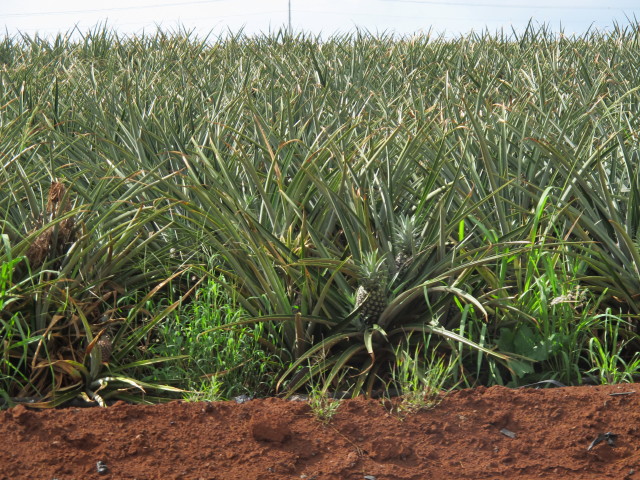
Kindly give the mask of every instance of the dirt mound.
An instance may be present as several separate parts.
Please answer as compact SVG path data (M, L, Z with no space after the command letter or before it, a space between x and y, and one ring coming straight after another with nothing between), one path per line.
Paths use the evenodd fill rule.
M463 390L450 394L434 409L406 414L397 413L397 403L359 399L343 401L335 416L327 424L319 421L306 403L271 398L246 402L194 403L175 402L154 406L134 406L120 403L105 409L100 408L35 411L20 406L0 413L0 480L154 479L261 480L269 479L368 480L479 479L522 479L552 477L566 479L640 479L640 385L627 385L514 390L498 387Z

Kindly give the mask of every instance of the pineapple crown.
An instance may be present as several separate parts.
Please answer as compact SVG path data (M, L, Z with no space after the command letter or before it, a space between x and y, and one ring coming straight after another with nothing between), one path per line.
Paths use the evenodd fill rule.
M379 287L384 288L387 280L388 274L386 269L384 256L380 257L377 251L364 253L358 268L358 280L360 285L367 287Z
M412 252L417 235L417 230L415 226L415 221L414 216L402 215L394 228L393 236L394 242L394 246L400 251L404 253L410 253Z

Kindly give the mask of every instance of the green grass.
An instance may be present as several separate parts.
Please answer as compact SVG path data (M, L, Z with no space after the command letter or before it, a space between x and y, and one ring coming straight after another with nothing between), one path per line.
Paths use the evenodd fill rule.
M286 359L282 359L264 349L260 343L264 333L264 326L259 324L242 328L223 329L227 325L243 318L246 314L220 285L225 279L210 279L198 291L192 301L159 324L150 351L154 355L172 357L185 356L162 368L155 368L147 380L176 384L191 391L193 399L230 399L239 395L264 396L274 391L275 381L286 363Z
M396 410L398 415L403 416L419 410L433 408L441 401L443 393L454 389L457 385L452 383L452 373L455 368L454 359L450 356L446 361L443 356L439 356L437 347L429 352L425 351L425 346L430 344L429 338L423 338L416 342L411 342L410 336L406 345L398 346L395 356L396 362L391 372L391 378L388 384L391 390L402 398Z

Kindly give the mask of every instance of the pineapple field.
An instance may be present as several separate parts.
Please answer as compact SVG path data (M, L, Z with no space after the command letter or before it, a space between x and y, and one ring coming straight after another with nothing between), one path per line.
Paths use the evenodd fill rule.
M440 391L483 386L517 387L547 381L571 385L633 383L639 371L640 255L638 25L570 37L532 26L521 34L480 34L452 39L427 35L400 38L360 33L325 38L282 32L252 37L199 38L187 31L128 37L104 29L53 38L6 36L0 42L0 337L0 397L6 407L25 402L38 409L81 401L104 405L117 401L151 403L174 399L206 400L308 394L326 414L335 397L404 395L420 406L431 406Z

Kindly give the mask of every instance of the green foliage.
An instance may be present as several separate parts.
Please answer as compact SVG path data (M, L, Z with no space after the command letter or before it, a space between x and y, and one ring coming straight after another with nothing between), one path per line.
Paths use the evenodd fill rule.
M2 348L0 360L0 394L7 399L14 385L23 385L28 381L23 372L25 365L28 360L28 347L40 339L36 336L32 336L29 331L24 329L24 325L21 321L19 313L14 313L6 318L0 318L0 338L2 338ZM10 248L7 237L3 234L2 238L4 246L10 260L2 264L0 268L0 313L9 310L11 304L18 300L17 289L13 283L13 272L15 268L23 259L21 258L11 259Z
M323 377L325 369L320 369L318 377L309 379L308 384L309 392L307 400L312 412L321 423L328 424L338 411L341 403L341 398L345 392L329 392L328 388L331 384L326 381ZM321 355L317 360L321 363L325 360ZM311 363L308 367L312 368Z
M412 345L409 337L407 345L399 346L395 353L395 365L392 370L390 386L396 389L402 399L396 411L401 415L419 410L432 408L438 404L446 390L452 389L455 385L446 385L451 382L452 371L455 367L450 356L447 365L443 356L438 356L438 345L427 353L425 346L430 345L430 338L423 337L422 341Z
M262 324L231 329L225 327L235 322L245 314L234 299L222 287L224 278L208 280L196 293L192 301L159 324L155 340L150 348L159 357L183 357L167 366L153 369L148 375L153 381L174 384L193 392L191 399L230 399L238 395L264 396L273 391L275 380L283 367L282 359L260 346L265 328ZM212 333L213 328L220 328Z
M586 371L587 376L594 381L601 384L632 383L637 379L640 372L640 354L635 350L632 355L625 354L625 347L638 338L638 334L631 331L629 322L614 314L608 308L605 313L598 316L598 323L599 331L589 340L586 352L587 361L591 368Z
M330 422L337 412L341 404L340 400L331 397L326 393L316 387L312 386L311 389L308 401L311 410L318 420L325 424Z

